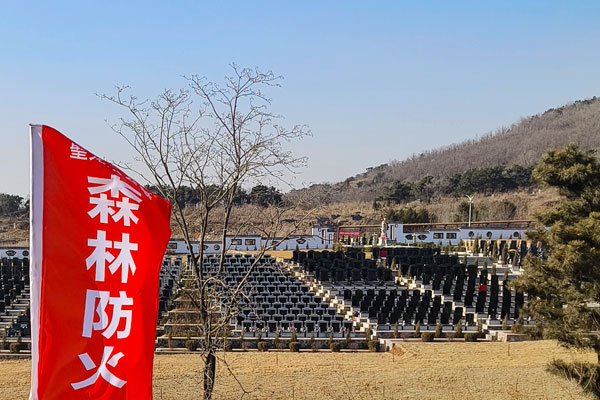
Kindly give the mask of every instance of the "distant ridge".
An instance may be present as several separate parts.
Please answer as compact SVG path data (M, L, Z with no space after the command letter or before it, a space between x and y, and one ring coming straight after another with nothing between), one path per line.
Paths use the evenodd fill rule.
M543 153L550 149L561 148L570 143L575 143L583 149L600 149L600 99L594 96L590 99L576 101L557 108L550 109L540 114L522 119L508 128L503 128L474 140L470 140L422 153L401 161L395 161L369 169L364 173L348 178L343 182L332 184L316 184L300 192L306 192L314 198L327 198L329 202L370 201L382 193L384 187L394 181L414 181L429 175L440 178L474 168L501 165L513 165L530 166L538 162Z

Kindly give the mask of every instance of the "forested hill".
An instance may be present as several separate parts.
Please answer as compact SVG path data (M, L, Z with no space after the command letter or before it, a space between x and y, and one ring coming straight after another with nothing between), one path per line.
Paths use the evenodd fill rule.
M540 114L523 119L509 127L487 134L476 140L471 140L418 154L402 161L396 161L369 169L365 172L335 184L316 184L301 192L308 191L311 197L329 202L343 202L351 200L371 201L389 191L391 186L403 182L414 183L426 177L431 177L440 184L452 184L452 180L460 180L460 173L476 171L481 168L487 168L502 165L509 167L515 165L523 167L532 167L546 150L561 148L570 143L576 143L582 149L600 149L600 98L593 97L587 100L576 101L561 107L550 109Z

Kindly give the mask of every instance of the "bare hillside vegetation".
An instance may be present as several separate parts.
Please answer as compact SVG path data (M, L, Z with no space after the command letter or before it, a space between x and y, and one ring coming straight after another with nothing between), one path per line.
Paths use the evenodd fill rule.
M472 169L500 165L517 165L525 167L531 166L538 162L545 151L564 147L570 143L575 143L583 149L600 149L600 98L593 97L587 100L578 101L561 107L550 109L540 114L523 119L509 127L488 133L479 138L421 153L402 161L395 161L372 168L363 173L350 177L343 182L332 184L317 184L303 190L309 192L313 198L328 202L363 201L372 201L383 193L385 187L395 181L416 181L427 176L441 178Z

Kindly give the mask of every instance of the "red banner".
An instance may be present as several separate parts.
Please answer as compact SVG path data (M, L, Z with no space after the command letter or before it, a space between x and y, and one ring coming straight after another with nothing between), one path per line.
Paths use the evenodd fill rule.
M152 369L158 305L158 290L161 261L170 236L170 203L151 193L112 165L96 157L52 128L31 125L31 307L32 329L32 379L30 399L152 399Z

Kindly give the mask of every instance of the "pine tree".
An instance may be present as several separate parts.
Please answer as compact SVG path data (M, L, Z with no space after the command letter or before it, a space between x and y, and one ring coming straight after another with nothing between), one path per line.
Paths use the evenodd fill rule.
M436 325L435 336L437 338L441 338L443 333L443 328L441 323L439 321Z
M502 246L501 257L501 263L504 265L506 265L508 260L508 244L504 244L503 248Z
M276 349L280 348L280 342L281 344L280 337L278 329L275 333L274 342L274 348Z
M535 320L544 337L557 339L563 345L580 349L594 349L600 365L600 309L591 305L600 303L600 199L600 164L592 151L580 151L575 145L569 145L564 150L547 152L534 170L533 175L541 184L557 188L562 199L559 205L538 217L541 228L531 237L535 241L541 241L547 258L543 259L529 255L523 260L524 273L515 283L516 288L528 294L528 303L523 311Z
M456 323L455 333L454 337L458 338L462 338L463 337L463 333L462 320L459 320L457 324Z

